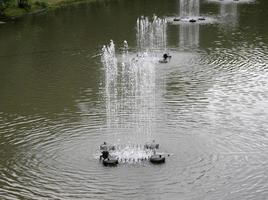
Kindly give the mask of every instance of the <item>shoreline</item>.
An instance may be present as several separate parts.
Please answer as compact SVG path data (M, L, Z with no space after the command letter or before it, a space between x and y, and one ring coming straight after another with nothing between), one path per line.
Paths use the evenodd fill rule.
M41 1L35 0L37 1L32 1L30 9L26 9L20 8L17 6L9 6L4 9L1 11L0 12L0 25L5 24L7 21L12 20L23 17L24 16L35 14L43 12L48 12L48 11L56 9L62 7L75 4L86 2L94 2L97 0L45 0Z

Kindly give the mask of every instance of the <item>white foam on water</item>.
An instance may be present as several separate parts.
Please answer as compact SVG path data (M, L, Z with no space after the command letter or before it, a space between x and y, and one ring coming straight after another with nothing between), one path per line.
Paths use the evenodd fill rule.
M140 144L129 144L131 143L127 144L121 145L123 144L113 145L115 146L115 150L113 150L109 151L111 157L114 158L118 159L119 163L125 163L130 164L141 163L149 160L151 156L155 154L165 156L165 155L168 156L173 155L168 153L162 152L157 151L159 150L148 149L144 148L144 145ZM95 159L99 159L101 154L102 153L98 150L94 156Z
M122 163L134 163L141 162L147 160L153 155L153 151L148 149L144 149L143 145L136 145L132 144L134 145L119 145L115 151L111 152L111 156L115 157L116 158Z

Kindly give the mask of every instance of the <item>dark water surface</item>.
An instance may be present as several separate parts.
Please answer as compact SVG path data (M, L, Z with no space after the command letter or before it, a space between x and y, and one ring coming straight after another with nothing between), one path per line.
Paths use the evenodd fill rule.
M132 52L137 52L136 29L136 19L143 15L150 17L156 14L160 17L179 15L179 0L113 0L87 4L81 4L55 10L48 13L26 17L0 26L0 199L154 199L213 200L217 199L232 200L264 200L268 198L268 22L268 1L260 0L249 3L225 3L201 1L200 14L215 17L219 23L199 25L166 25L167 47L173 56L171 62L166 65L154 65L154 89L143 88L143 92L153 92L154 95L145 96L143 104L131 101L128 108L120 108L119 114L112 119L117 122L111 127L107 125L109 115L105 98L105 75L100 56L102 45L107 44L111 38L118 48L126 39ZM154 138L160 143L161 151L171 153L165 164L157 166L147 162L137 163L121 164L114 168L106 168L95 158L96 150L104 140L120 144L127 142L140 144ZM139 116L140 123L130 117L133 107L138 106L144 114ZM134 131L141 123L144 128Z

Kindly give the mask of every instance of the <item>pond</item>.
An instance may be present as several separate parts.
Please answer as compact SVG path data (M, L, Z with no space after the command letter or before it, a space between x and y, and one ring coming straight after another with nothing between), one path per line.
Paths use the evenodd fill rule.
M257 200L266 199L268 195L268 51L268 25L267 16L268 2L259 0L254 1L174 0L102 0L92 3L83 3L57 9L49 12L25 17L0 25L0 199L100 199L174 199L192 200L196 199ZM115 167L105 167L98 159L99 153L98 148L104 141L115 144L121 157L119 164ZM143 145L153 140L160 144L158 152L166 156L166 163L159 165L154 165L145 160L141 161ZM168 53L171 57L165 64L161 62L164 53Z

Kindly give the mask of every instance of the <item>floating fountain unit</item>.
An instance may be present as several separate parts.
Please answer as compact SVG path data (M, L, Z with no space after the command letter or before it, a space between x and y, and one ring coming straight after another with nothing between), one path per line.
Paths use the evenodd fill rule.
M200 0L180 0L179 15L180 16L174 17L169 17L167 18L168 22L172 23L173 24L194 24L199 23L197 24L214 23L215 21L215 19L211 17L207 16L204 16L200 15Z
M101 156L100 158L104 166L116 166L119 164L140 164L144 162L150 162L154 164L160 164L165 162L165 157L164 155L160 153L156 153L156 151L159 147L159 144L154 143L148 144L150 143L146 143L145 145L134 144L118 145L111 145L115 147L113 149L108 151L108 148L105 148L105 151L109 152L109 156L106 157L101 159ZM102 145L100 148L101 152L103 151Z
M232 3L236 4L251 3L253 3L257 0L207 0L207 2L213 3L228 4Z
M114 166L125 163L130 164L145 162L149 162L154 153L154 149L160 148L158 143L154 147L149 144L143 145L139 145L150 139L154 130L154 120L156 108L156 77L155 68L159 63L159 59L163 57L163 53L166 49L166 36L167 20L153 16L153 18L143 17L138 18L136 23L137 37L137 48L131 52L126 41L123 42L123 47L119 48L122 51L116 51L114 42L111 40L109 45L103 46L101 59L104 69L105 75L103 87L103 99L105 100L106 112L106 125L107 135L111 136L117 145L110 145L108 149L110 157L101 160L104 166ZM101 152L107 147L100 147ZM128 142L134 142L135 144L131 144ZM124 145L120 144L120 140Z

